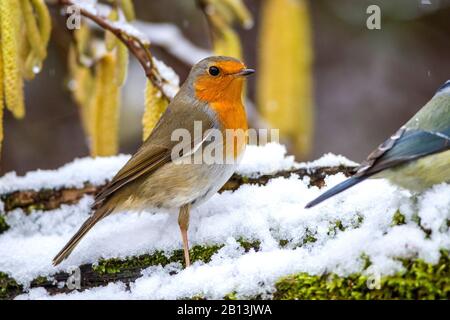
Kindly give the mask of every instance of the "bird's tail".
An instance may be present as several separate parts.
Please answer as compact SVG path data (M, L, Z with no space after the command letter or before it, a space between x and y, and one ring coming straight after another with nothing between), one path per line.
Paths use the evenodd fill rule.
M353 186L361 182L367 178L368 177L351 177L327 191L325 192L315 199L307 204L305 208L310 208L318 204L335 195L340 193Z
M85 221L81 227L57 255L53 258L53 265L55 266L59 264L69 256L81 240L92 227L101 219L110 213L111 213L112 209L106 205L101 207Z

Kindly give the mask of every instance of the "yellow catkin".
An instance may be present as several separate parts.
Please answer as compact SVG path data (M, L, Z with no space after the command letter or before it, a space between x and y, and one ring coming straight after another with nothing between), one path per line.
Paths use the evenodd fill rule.
M42 42L43 42L44 47L47 47L50 38L51 32L51 19L50 14L48 10L48 8L44 1L45 0L31 0L32 5L33 4L39 25L39 30Z
M91 103L90 109L91 133L91 156L107 156L117 154L118 150L118 118L120 99L120 91L118 86L112 80L114 76L116 64L115 58L112 53L108 53L97 62L95 80L95 95Z
M41 70L42 66L42 61L38 58L34 52L30 51L22 64L22 74L23 78L27 80L30 80L34 79L38 71Z
M21 47L22 73L23 77L28 80L33 79L35 76L42 68L43 61L47 55L47 48L51 31L51 21L48 9L43 0L20 0L21 8L23 13L22 20L25 27L24 33L21 37L21 39L26 39L29 41L22 41Z
M129 54L127 46L121 42L119 42L116 47L116 54L117 64L115 74L115 82L118 86L122 86L125 83L127 75L128 68Z
M91 36L89 27L84 23L82 23L80 27L80 28L75 30L74 35L76 46L78 56L81 57L85 55L87 51L89 46L90 36Z
M160 92L151 82L152 81L147 80L146 88L145 93L145 109L144 114L142 119L143 129L143 140L145 141L150 134L160 118L166 109L168 105L168 101L162 96Z
M135 12L132 0L120 0L120 5L125 17L127 21L130 21L135 20Z
M2 147L3 137L4 139L3 132L3 100L2 93L0 93L0 99L1 97L0 104L0 152L1 154ZM1 85L0 88L1 90ZM1 81L1 77L0 79Z
M128 64L128 49L125 44L124 44L112 33L106 30L105 37L105 46L108 51L113 51L115 48L116 60L117 60L116 69L114 80L118 86L122 86L126 80ZM117 21L119 17L117 9L112 9L109 15L108 19L112 21Z
M297 155L304 158L310 153L313 136L313 113L312 52L310 16L306 2L302 0L266 0L262 9L258 74L257 89L257 102L263 116L272 127L280 129L281 138L288 139Z
M20 3L23 15L23 20L25 24L26 28L26 35L30 44L32 50L40 59L44 59L46 55L46 49L45 45L42 41L36 17L33 11L33 8L29 0L20 0Z
M20 40L21 44L21 57L22 75L25 79L30 80L34 78L37 72L39 72L42 68L42 64L47 55L47 47L50 36L51 25L50 18L47 7L42 0L20 0L20 6L22 10L22 17L21 21L25 27Z
M27 32L23 26L22 34L19 40L20 44L19 45L20 65L21 75L25 80L29 80L34 79L36 74L32 71L35 64L37 64L38 59L35 54L32 50L27 38L25 34Z
M19 57L21 74L24 79L29 80L34 79L35 75L32 70L32 67L27 67L32 64L31 62L37 59L32 51L30 44L27 37L27 32L25 24L25 19L23 15L22 15L20 23L21 27L19 41Z
M79 107L82 125L87 136L91 136L91 130L89 118L90 103L92 98L95 87L95 81L90 68L80 65L77 60L77 50L73 45L69 48L68 63L71 79L69 86L75 101Z
M80 113L82 125L86 135L91 137L92 133L92 129L90 125L91 124L89 120L90 116L90 106L91 102L94 97L93 93L95 88L95 82L94 78L90 69L82 66L79 66L74 76L74 97L78 104L80 109Z
M23 87L23 80L21 75L19 43L20 33L20 6L17 0L0 0L0 25L2 37L2 48L4 83L4 99L7 107L13 114L17 118L23 118L25 114Z
M114 50L119 41L115 35L111 32L109 31L105 31L105 45L107 50L110 51ZM118 12L116 9L112 9L108 16L108 19L112 21L117 21L119 16L118 17Z

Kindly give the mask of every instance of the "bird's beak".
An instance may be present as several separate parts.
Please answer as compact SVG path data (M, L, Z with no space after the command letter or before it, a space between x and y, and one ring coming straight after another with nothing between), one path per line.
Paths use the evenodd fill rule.
M247 76L252 74L256 71L253 69L249 69L245 68L247 69L243 69L234 75L241 76Z

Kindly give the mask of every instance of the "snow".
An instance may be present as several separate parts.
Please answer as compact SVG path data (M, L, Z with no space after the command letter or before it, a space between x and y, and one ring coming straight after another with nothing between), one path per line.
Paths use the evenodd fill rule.
M335 155L331 153L327 153L317 160L310 162L305 162L299 163L295 162L294 156L288 156L287 151L285 146L274 142L267 144L263 147L252 145L247 146L247 148L243 158L237 171L239 174L250 177L257 177L263 175L269 175L279 171L304 168L305 169L311 169L324 167L353 166L359 165L341 155Z
M356 166L358 166L358 163L352 161L341 155L335 155L331 153L326 153L328 154L325 154L320 158L314 161L310 162L300 163L298 167L307 169L311 169L323 167L330 167L347 166L351 167Z
M251 177L267 174L271 174L277 171L293 169L296 165L293 156L286 156L287 151L285 146L275 143L269 143L262 147L251 145L247 146L246 150L237 172L242 175L247 176L253 176Z
M163 84L163 88L164 92L169 98L173 98L175 96L179 89L179 78L177 74L175 73L173 69L168 66L163 62L162 61L155 58L153 58L153 62L154 62L157 69L162 77L166 82Z
M143 44L150 44L149 40L146 34L145 34L133 26L133 25L126 21L118 20L120 21L110 21L110 24L118 29L122 30L123 31L127 34L137 39Z
M73 0L72 2L74 6L76 6L81 9L84 10L93 15L103 17L107 17L111 11L112 6L105 5L97 2L97 0ZM118 21L108 21L114 27L122 30L129 35L134 37L138 39L144 44L149 44L148 37L142 32L126 21L121 12L121 14ZM90 23L95 23L87 19Z
M99 157L95 159L89 157L76 159L74 161L63 166L57 170L38 170L29 172L24 176L19 176L14 172L9 172L0 178L0 195L18 190L39 190L45 188L55 189L63 187L70 187L81 188L85 182L89 182L94 185L102 185L114 175L125 163L129 159L130 155L121 155L112 157Z
M51 296L42 288L33 289L17 298L24 299L172 299L202 295L208 298L221 298L231 292L236 292L238 297L261 295L267 298L274 289L274 282L282 276L303 271L313 275L331 272L342 276L357 272L379 275L392 274L403 269L397 258L420 258L433 264L438 261L440 249L450 249L450 236L446 222L450 216L450 184L438 184L418 197L384 180L368 180L312 209L304 209L304 205L323 191L308 185L309 178L300 179L294 175L288 178L271 179L266 186L244 185L234 192L229 191L218 194L192 212L189 233L191 246L225 244L212 258L210 263L197 262L187 269L176 263L165 266L152 266L143 271L141 276L127 287L119 282L83 291ZM39 275L49 275L85 263L95 263L101 257L123 257L163 250L168 253L182 247L177 222L177 215L171 212L140 213L126 212L111 216L98 223L82 241L69 258L56 268L51 266L51 260L89 214L92 197L86 195L77 205L65 205L50 212L35 211L28 216L18 209L6 215L10 229L0 235L0 270L7 273L25 286ZM116 158L79 159L58 170L29 174L25 177L10 177L8 181L18 187L25 187L27 178L35 189L41 184L48 185L74 179L73 186L90 177L99 183L112 175L128 157L120 156ZM249 174L255 169L259 174L308 164L296 164L292 157L286 157L284 146L269 144L263 147L249 147L238 172ZM261 241L261 251L244 252L236 241L241 238ZM346 162L345 158L328 155L317 163L322 165ZM326 189L344 180L344 175L340 173L326 178ZM398 209L405 216L406 224L394 227L391 220ZM422 226L432 231L428 238L414 218L416 214L421 218ZM363 254L369 257L373 264L363 272ZM332 229L337 220L341 222L346 230ZM280 248L279 240L289 240L289 245ZM315 242L302 243L312 235L316 238ZM14 188L3 186L6 180L1 178L2 190ZM71 176L68 168L74 169L75 173Z

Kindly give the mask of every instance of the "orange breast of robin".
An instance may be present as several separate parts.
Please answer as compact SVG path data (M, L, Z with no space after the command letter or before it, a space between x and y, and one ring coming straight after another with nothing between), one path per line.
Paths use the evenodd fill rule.
M241 102L239 103L231 104L224 102L211 103L211 108L215 110L219 118L224 129L224 149L227 157L232 156L235 160L244 152L248 137L247 134L248 125L245 110Z
M225 75L219 78L216 78L205 75L198 78L195 84L195 91L196 97L200 100L208 102L209 107L214 110L217 115L223 129L225 130L224 135L224 146L227 157L231 155L236 159L243 152L247 143L247 131L248 127L245 109L242 102L242 98L244 82L243 78L230 75ZM243 65L239 65L237 71L241 69Z

